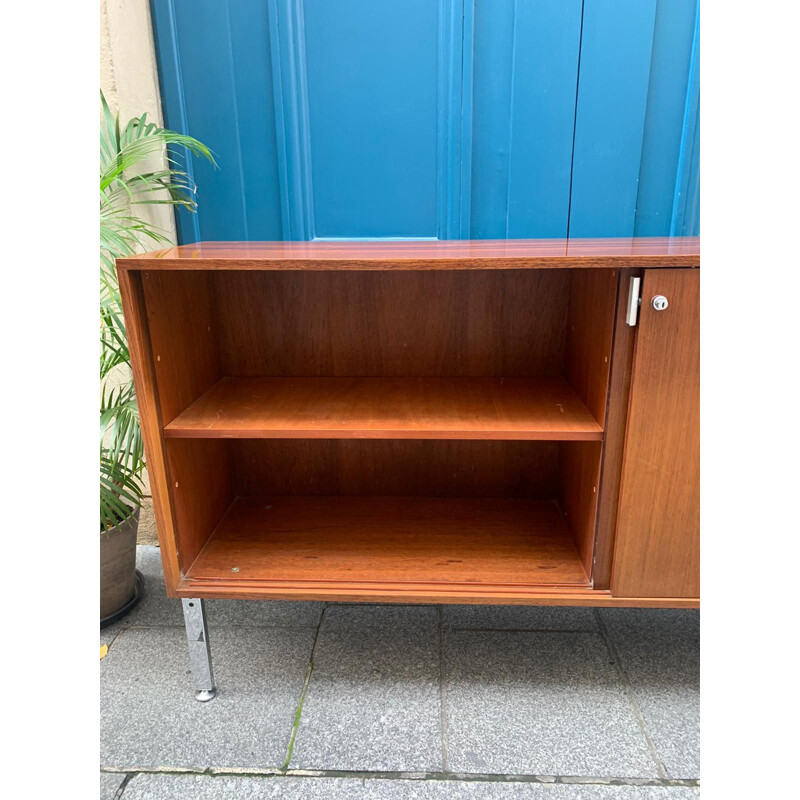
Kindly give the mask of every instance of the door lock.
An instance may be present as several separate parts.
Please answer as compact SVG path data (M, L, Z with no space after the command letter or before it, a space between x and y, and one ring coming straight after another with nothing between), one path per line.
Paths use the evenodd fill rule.
M657 311L662 311L668 308L669 303L667 298L662 295L657 295L652 298L651 302L651 306Z

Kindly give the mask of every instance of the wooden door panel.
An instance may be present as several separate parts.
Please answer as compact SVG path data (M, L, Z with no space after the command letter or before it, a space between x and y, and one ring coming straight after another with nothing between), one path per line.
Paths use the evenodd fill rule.
M699 597L699 270L670 269L644 271L642 303L633 367L627 431L611 588L614 595L629 597ZM660 294L668 298L669 308L656 312L650 304L653 296Z

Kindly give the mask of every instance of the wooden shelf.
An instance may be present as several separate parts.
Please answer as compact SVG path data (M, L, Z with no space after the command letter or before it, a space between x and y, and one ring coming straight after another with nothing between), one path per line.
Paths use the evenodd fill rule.
M237 498L185 576L190 581L231 581L256 584L274 583L284 587L315 585L357 586L363 584L429 584L472 587L529 586L589 586L589 581L563 516L554 502L525 500L404 497L278 497L266 499Z
M338 378L316 377L312 378L223 378L164 428L164 435L173 438L307 438L549 440L601 440L604 432L564 378L516 378L362 377Z

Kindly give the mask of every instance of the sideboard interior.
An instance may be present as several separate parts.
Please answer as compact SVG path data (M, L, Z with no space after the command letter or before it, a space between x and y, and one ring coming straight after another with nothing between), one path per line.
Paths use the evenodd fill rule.
M362 586L364 592L399 585L524 589L528 587L591 587L596 537L597 507L619 279L616 269L466 270L439 271L154 270L131 273L140 285L169 481L180 576L198 586L234 580L279 593L288 587Z

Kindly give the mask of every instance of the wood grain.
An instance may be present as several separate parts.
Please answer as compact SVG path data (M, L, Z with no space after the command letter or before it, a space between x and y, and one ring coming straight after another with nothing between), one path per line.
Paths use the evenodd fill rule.
M141 275L137 273L119 272L119 283L134 380L143 439L166 586L168 595L173 596L181 578L178 556L178 543L170 492L170 482L164 449L163 427L155 372Z
M551 500L557 496L559 487L558 452L563 445L556 442L450 440L405 440L238 439L227 441L236 474L237 495L420 496L458 498L522 498Z
M222 374L233 377L256 376L288 377L343 376L563 376L570 275L565 272L356 273L228 272L214 275Z
M229 579L233 573L241 581L321 581L329 584L379 581L445 584L586 586L589 582L563 519L555 503L522 500L418 498L382 498L274 497L237 499L186 575L191 579Z
M194 440L168 440L165 444L165 449L174 517L178 560L181 573L185 572L193 562L235 497L234 488L235 474L226 443L219 440L204 441Z
M615 311L617 307L618 283L617 270L599 270L586 273L572 271L571 276L565 375L595 419L604 424L607 412L614 329ZM561 502L587 574L593 576L597 528L597 510L602 452L601 444L589 446L576 443L560 449Z
M465 586L401 583L341 583L337 584L306 582L260 582L256 581L184 579L174 593L178 597L234 598L240 599L419 604L454 604L556 606L679 608L699 608L698 598L646 597L615 597L609 591L575 587L561 589L544 586L525 587Z
M641 276L641 270L622 270L619 275L619 290L615 316L614 335L603 447L602 464L598 496L594 566L592 572L593 587L608 591L610 584L619 497L634 347L637 327L626 325L627 301L630 277Z
M560 484L560 504L573 537L587 575L591 576L595 551L596 517L602 445L598 442L569 442L561 445L559 450Z
M697 271L660 268L699 266L698 239L572 241L201 244L120 261L120 278L169 595L387 602L495 603L693 607L697 605L696 414ZM615 271L646 268L645 297L635 357L631 348L635 329L620 330ZM276 528L253 510L238 518L241 496L267 495L285 506ZM615 508L614 486L622 485L611 593L607 588ZM671 308L658 314L645 305L655 291L668 295ZM621 458L628 383L632 382L624 465ZM241 554L250 575L230 572L230 554ZM547 411L555 402L567 407L556 418ZM193 573L203 563L214 573Z
M142 282L146 304L150 344L157 383L161 416L167 423L222 377L219 355L211 276L203 273L151 272L142 273Z
M699 563L699 380L700 349L699 306L700 272L689 270L645 271L642 292L643 299L634 359L611 590L614 595L664 597L698 597L700 586ZM670 306L662 312L651 309L650 299L658 293L667 296Z
M165 427L164 436L190 438L355 438L575 440L601 440L603 431L564 378L360 378L224 378Z
M570 383L595 419L602 422L605 418L608 393L618 281L616 270L600 270L595 272L571 274L565 374Z
M699 266L699 238L641 238L580 239L435 241L269 242L206 242L175 247L117 261L118 269L183 270L492 270L515 269L659 267Z

